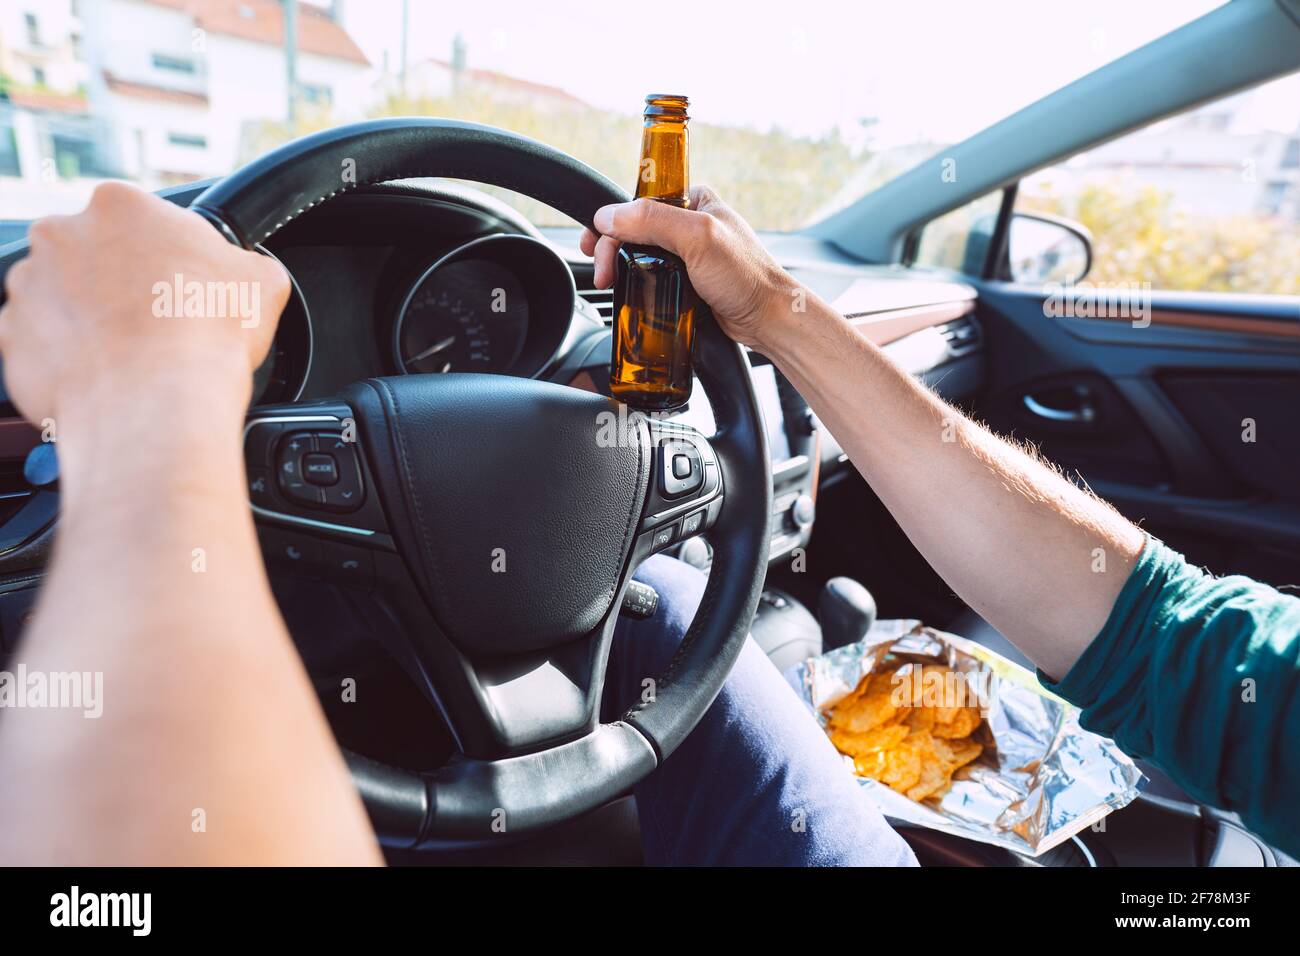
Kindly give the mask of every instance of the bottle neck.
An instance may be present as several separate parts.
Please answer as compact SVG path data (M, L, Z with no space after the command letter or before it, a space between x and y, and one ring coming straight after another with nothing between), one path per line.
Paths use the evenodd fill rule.
M680 120L646 116L643 128L641 155L635 198L650 198L684 208L689 207L689 185L687 131L685 117Z

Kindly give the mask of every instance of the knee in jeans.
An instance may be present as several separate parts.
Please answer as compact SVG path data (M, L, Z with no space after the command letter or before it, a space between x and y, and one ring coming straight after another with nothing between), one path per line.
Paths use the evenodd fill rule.
M658 603L654 616L647 619L622 618L616 627L608 671L607 698L630 702L635 695L653 691L653 682L662 675L693 619L703 593L706 578L699 570L678 560L664 556L654 556L646 560L634 575L636 579L653 587L658 595Z

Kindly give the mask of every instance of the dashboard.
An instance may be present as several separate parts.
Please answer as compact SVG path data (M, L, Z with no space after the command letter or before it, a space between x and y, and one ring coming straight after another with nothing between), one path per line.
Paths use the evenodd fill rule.
M577 251L577 228L540 230L510 207L481 190L411 179L347 193L295 220L268 241L266 252L277 257L294 277L294 295L266 364L259 370L255 404L330 398L351 382L371 376L480 372L547 379L606 394L610 353L611 293L593 288L591 262ZM971 397L983 381L983 367L973 288L915 270L863 266L814 239L792 235L763 237L776 258L902 365L955 402ZM774 490L770 561L781 560L810 540L819 488L848 472L847 457L768 358L751 352L751 373L766 425ZM714 432L712 408L699 387L676 416L708 435ZM677 556L704 569L712 559L706 538L683 541Z
M330 397L352 381L375 375L476 371L565 381L587 370L591 387L602 390L609 339L610 292L592 289L592 264L577 251L577 228L539 230L516 211L483 191L431 181L409 180L348 192L296 219L270 239L263 251L280 259L294 279L294 291L267 363L260 369L255 404ZM910 370L923 377L942 366L944 382L961 370L948 367L979 348L979 335L973 317L975 291L969 286L909 269L864 266L805 236L763 236L780 262ZM775 385L761 372L759 389L770 398ZM783 437L774 431L768 437L779 449Z
M271 353L257 375L253 404L328 397L352 381L369 376L470 371L536 377L556 360L580 313L572 270L553 246L515 213L483 194L407 183L345 195L299 219L270 239L264 252L277 258L294 278L294 290Z
M307 212L272 236L261 251L278 259L292 276L293 290L268 357L255 374L253 405L331 399L352 382L375 376L477 372L539 378L607 394L611 344L611 293L593 288L591 261L578 251L578 227L540 230L508 204L481 190L433 180L403 180L351 190ZM984 382L984 358L973 287L922 270L863 265L820 240L797 234L761 236L777 261L848 318L861 332L947 399L960 403L974 397ZM818 490L851 472L840 446L766 356L750 353L752 373L766 424L774 493L771 560L780 559L809 541ZM709 436L714 431L711 407L698 386L678 416ZM678 556L705 568L710 560L706 540L685 540ZM189 205L209 184L195 183L162 194L177 205ZM14 407L0 393L0 419L17 421ZM16 253L0 248L0 260Z

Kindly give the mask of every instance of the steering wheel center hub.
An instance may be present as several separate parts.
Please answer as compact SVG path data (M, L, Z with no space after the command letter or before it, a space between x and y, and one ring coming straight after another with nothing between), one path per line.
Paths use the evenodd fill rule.
M618 413L616 404L600 396L544 382L486 374L430 375L369 379L351 386L344 395L356 413L362 440L370 450L395 539L444 633L468 655L490 655L535 650L571 642L592 633L609 613L637 531L653 456L647 428L638 416L624 417L617 441L609 442L607 422Z

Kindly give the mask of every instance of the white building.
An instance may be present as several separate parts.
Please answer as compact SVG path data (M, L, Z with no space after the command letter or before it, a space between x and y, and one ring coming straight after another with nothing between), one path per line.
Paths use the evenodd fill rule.
M113 117L116 154L124 175L152 187L227 173L247 159L246 139L263 124L288 121L288 83L285 58L283 10L278 0L86 0L87 34L93 38L89 93L93 113ZM336 122L361 117L369 94L370 72L367 58L327 10L304 3L298 6L297 73L300 105L325 107Z
M250 158L266 125L287 123L289 111L283 8L279 0L0 0L0 77L9 102L0 104L0 218L15 218L81 206L97 178L125 177L151 188L228 173ZM366 57L337 20L338 8L304 2L298 3L296 72L300 113L327 114L332 123L361 118L371 97L374 74Z
M31 0L25 2L0 2L0 75L23 88L35 90L72 91L84 88L87 78L84 56L84 33L80 15L81 3L56 0Z

